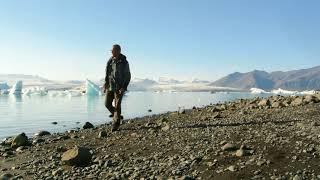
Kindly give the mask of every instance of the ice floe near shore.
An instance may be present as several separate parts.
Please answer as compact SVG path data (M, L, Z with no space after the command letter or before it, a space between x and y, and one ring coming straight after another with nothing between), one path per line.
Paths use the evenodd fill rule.
M252 94L262 94L269 93L265 91L265 90L257 88L251 88L250 90Z
M250 91L253 94L268 94L272 93L270 94L285 95L303 95L314 94L317 92L314 90L310 90L304 91L298 92L300 91L293 91L281 89L282 88L272 90L269 92L262 89L256 88L251 88Z
M62 97L66 96L70 97L74 97L86 95L93 96L98 96L102 95L102 92L100 87L91 81L86 79L86 83L82 86L86 88L85 89L81 89L57 90L52 90L48 91L46 87L42 87L36 86L23 88L23 82L21 81L17 81L11 88L6 84L8 83L1 83L0 90L0 95L9 95L7 94L13 95L34 96L44 96L48 95L51 97Z
M87 79L86 82L86 94L92 96L98 96L102 94L101 90L99 86L95 84L91 81Z

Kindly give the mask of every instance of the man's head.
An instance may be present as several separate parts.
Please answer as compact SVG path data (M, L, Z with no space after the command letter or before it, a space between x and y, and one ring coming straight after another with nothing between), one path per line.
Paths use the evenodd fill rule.
M114 44L111 53L112 51L112 56L114 57L118 57L121 53L121 49L120 45L116 44Z

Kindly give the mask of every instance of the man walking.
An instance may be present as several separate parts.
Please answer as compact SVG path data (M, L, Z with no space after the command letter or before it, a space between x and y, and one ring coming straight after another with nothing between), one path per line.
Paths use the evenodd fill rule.
M114 44L112 49L112 57L108 61L106 68L106 72L104 88L104 92L106 93L105 106L111 113L110 117L113 117L113 122L112 131L117 131L120 125L120 121L122 117L121 114L121 104L122 98L128 86L131 79L131 75L128 61L127 61L125 56L121 53L121 49L120 45ZM115 106L112 105L113 101L115 101Z

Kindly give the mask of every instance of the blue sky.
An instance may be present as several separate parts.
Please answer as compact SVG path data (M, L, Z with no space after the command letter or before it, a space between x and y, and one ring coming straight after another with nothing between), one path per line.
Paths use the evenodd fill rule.
M165 0L158 1L154 0L93 0L89 1L75 0L32 0L26 1L12 0L8 1L0 0L0 73L36 74L53 80L85 79L83 78L99 79L103 77L106 60L110 55L109 49L115 43L122 45L123 52L128 58L133 76L138 77L156 78L160 76L174 77L180 79L189 79L195 77L208 80L214 80L235 71L243 72L259 69L268 71L300 69L319 65L320 49L320 1L314 0L303 1L299 0Z

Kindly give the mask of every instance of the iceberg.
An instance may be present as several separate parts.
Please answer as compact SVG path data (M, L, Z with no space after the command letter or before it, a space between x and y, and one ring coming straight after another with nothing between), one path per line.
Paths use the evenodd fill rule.
M17 81L13 86L10 91L10 94L20 95L22 93L22 89L23 85L22 81Z
M72 90L66 90L65 93L67 93L68 97L78 97L84 95L80 92L82 91Z
M8 84L5 82L0 82L0 90L8 90L9 88Z
M312 95L318 93L314 90L309 90L311 91L304 91L300 92L300 94L305 95Z
M251 88L250 90L252 94L262 94L269 93L263 90L264 89L255 88Z
M26 95L37 95L44 96L48 94L48 90L44 87L40 87L36 86L37 87L34 87L23 89L23 94Z
M276 94L283 94L292 95L300 93L298 91L294 91L284 90L280 88L276 90L272 90L271 93Z
M87 79L86 80L86 94L90 96L97 96L102 94L99 86L95 84L91 81Z

